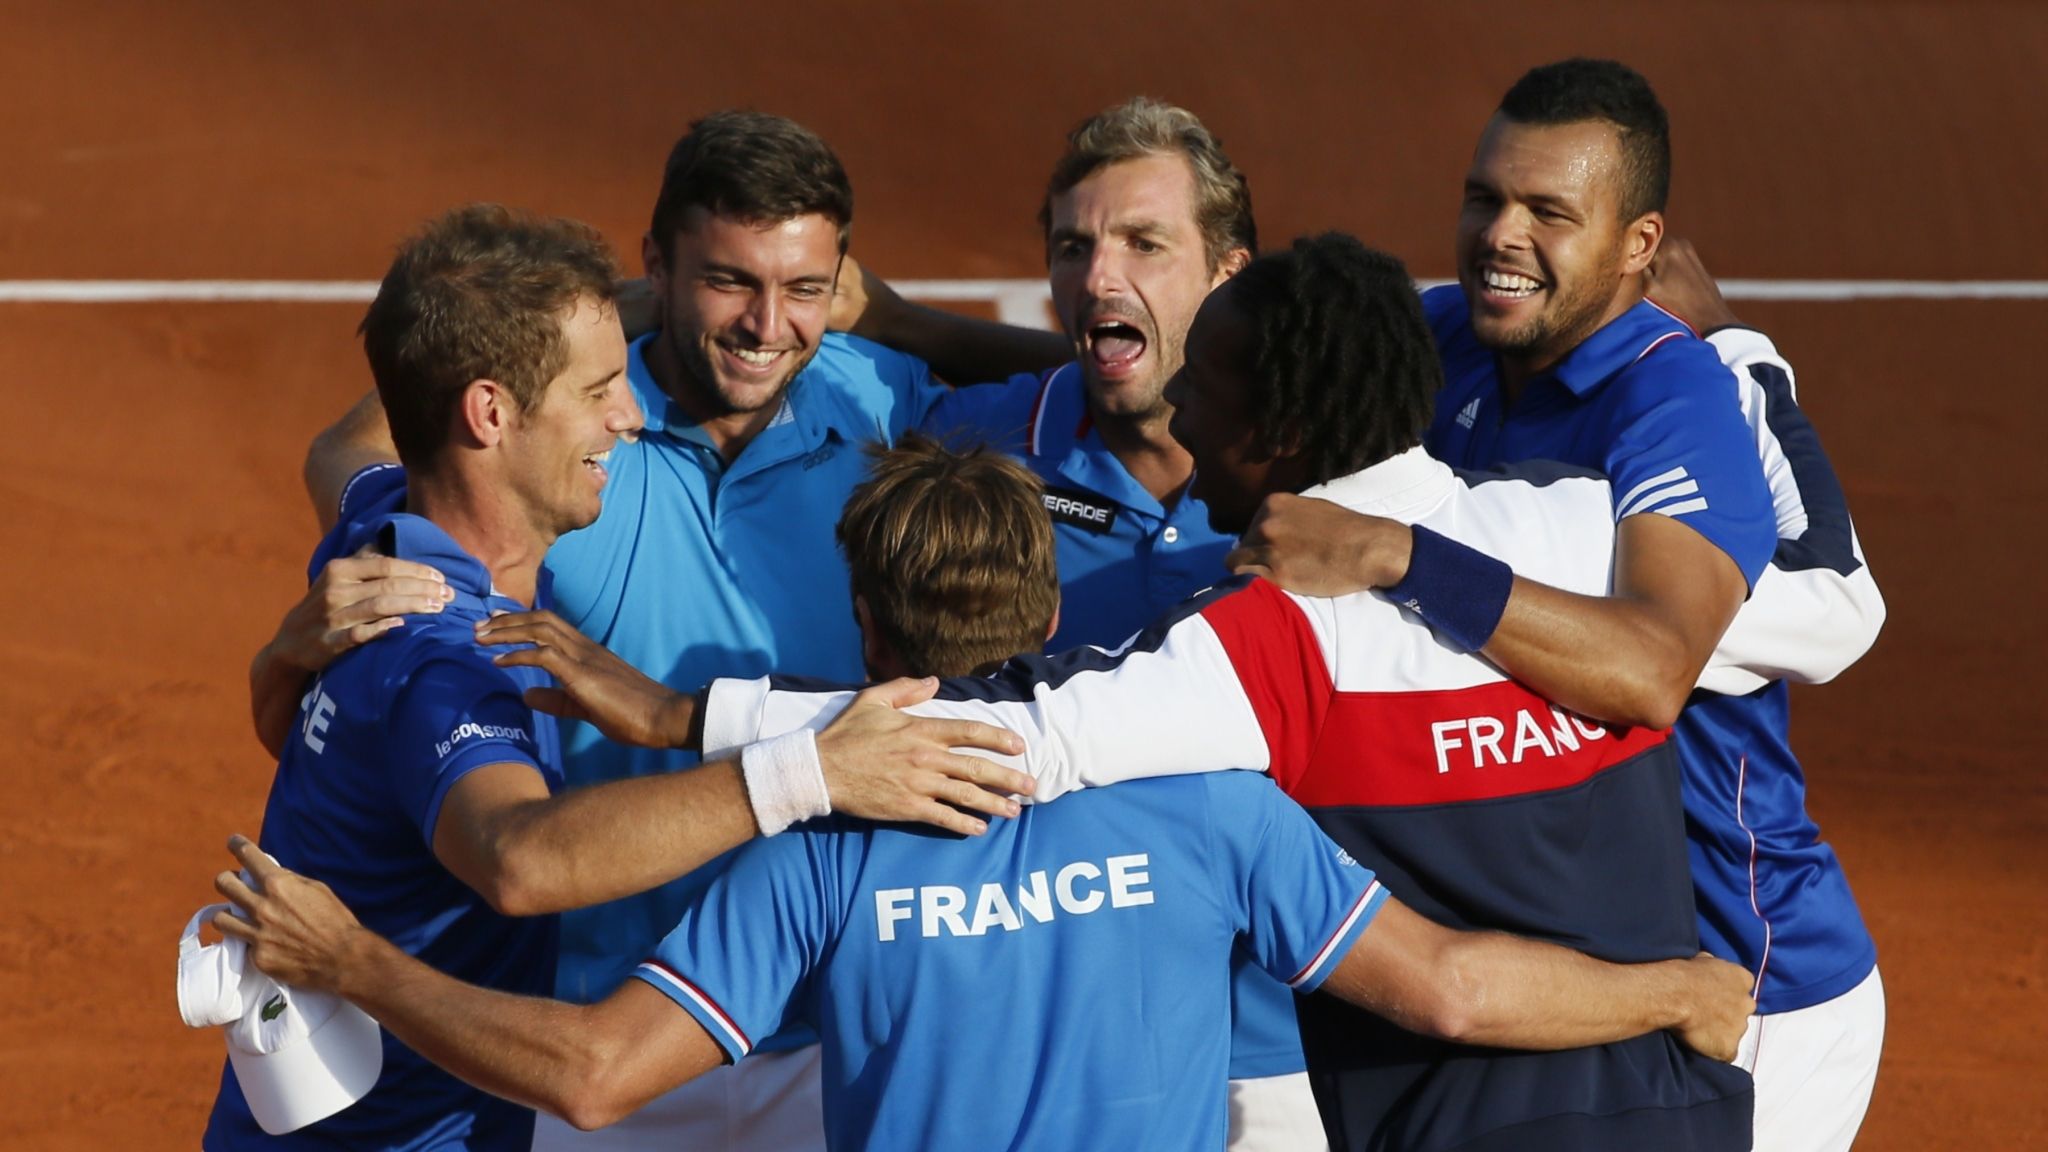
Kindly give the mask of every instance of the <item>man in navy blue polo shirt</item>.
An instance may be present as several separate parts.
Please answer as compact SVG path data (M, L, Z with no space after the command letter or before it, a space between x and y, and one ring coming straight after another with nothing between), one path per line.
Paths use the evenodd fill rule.
M1595 468L1613 481L1619 533L1614 597L1570 597L1435 535L1306 501L1275 500L1247 533L1239 561L1313 595L1375 586L1418 611L1448 643L1480 652L1558 702L1605 721L1676 727L1703 944L1756 973L1760 1013L1744 1058L1757 1081L1756 1142L1758 1149L1847 1149L1868 1103L1882 1042L1884 1011L1873 946L1836 859L1805 812L1803 775L1788 745L1786 676L1826 680L1867 648L1884 616L1832 470L1794 400L1790 372L1759 332L1727 326L1702 342L1683 321L1645 298L1644 280L1660 250L1670 157L1665 113L1643 77L1615 62L1572 60L1531 70L1507 94L1482 136L1467 176L1457 246L1459 283L1424 296L1448 378L1426 443L1446 462L1475 469L1544 458ZM1716 648L1737 660L1758 641L1778 654L1765 675L1708 660ZM1709 282L1691 297L1725 313ZM1693 281L1707 280L1687 250ZM1737 617L1750 582L1756 595Z

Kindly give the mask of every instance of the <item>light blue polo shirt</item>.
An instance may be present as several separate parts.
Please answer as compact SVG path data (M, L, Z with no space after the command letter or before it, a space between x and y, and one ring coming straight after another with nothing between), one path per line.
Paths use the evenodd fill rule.
M1045 482L1047 509L1053 518L1062 595L1059 628L1046 647L1055 653L1084 643L1114 648L1189 595L1226 577L1222 562L1236 538L1212 530L1204 503L1184 495L1170 511L1131 476L1094 429L1079 364L1071 363L1042 375L1022 375L1005 382L956 390L940 399L924 420L924 430L952 446L984 440L1026 462Z
M557 614L638 669L678 691L696 691L714 677L780 673L858 682L865 675L846 568L833 533L845 499L869 471L863 447L917 425L941 391L922 362L856 337L828 333L813 360L790 384L780 414L727 466L694 422L672 403L647 370L645 336L629 348L628 377L646 420L636 440L618 443L610 458L601 514L591 526L563 536L546 556ZM710 878L723 870L722 860L652 892L564 915L557 995L587 1002L607 995L670 928ZM693 754L617 746L585 724L563 724L565 775L571 787L644 775L694 763Z
M1143 780L1073 794L964 839L926 828L828 818L750 845L635 974L690 1013L734 1061L753 1051L755 1038L799 1021L815 1026L824 1040L823 1089L827 1139L833 1149L1219 1149L1225 1141L1229 958L1239 942L1265 973L1309 993L1335 969L1386 899L1385 890L1267 778L1243 771Z

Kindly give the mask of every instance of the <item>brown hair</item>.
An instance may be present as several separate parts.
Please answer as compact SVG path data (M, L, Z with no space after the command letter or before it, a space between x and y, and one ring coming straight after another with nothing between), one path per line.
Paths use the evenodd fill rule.
M1043 506L1041 482L1024 464L981 445L958 453L920 434L908 433L889 449L874 448L872 473L848 498L836 534L848 561L854 594L866 600L874 628L915 674L957 677L980 671L1020 653L1041 651L1059 602L1052 524Z
M847 250L853 214L853 191L842 164L829 146L816 134L787 118L749 111L730 110L714 113L694 122L668 155L651 222L652 237L665 259L673 257L673 242L688 210L694 207L751 224L773 223L813 214L821 215L837 224L840 254Z
M1187 161L1195 179L1196 223L1203 236L1212 273L1233 249L1242 248L1250 255L1257 256L1257 238L1248 181L1225 154L1219 141L1192 112L1142 95L1112 107L1083 122L1068 136L1068 150L1056 164L1040 212L1041 229L1050 237L1053 202L1096 171L1111 164L1157 155L1179 155Z
M566 365L567 351L561 321L586 296L608 305L614 298L617 269L607 244L593 228L575 221L534 216L491 204L476 204L453 210L427 224L401 248L358 329L400 458L409 468L429 468L447 440L462 392L475 380L488 379L505 386L523 410L531 408Z

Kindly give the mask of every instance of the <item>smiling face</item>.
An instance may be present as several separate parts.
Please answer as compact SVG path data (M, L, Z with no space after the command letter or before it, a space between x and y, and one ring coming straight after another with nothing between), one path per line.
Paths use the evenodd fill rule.
M814 357L824 333L840 261L839 224L817 213L766 223L738 220L695 207L688 210L666 257L650 236L643 249L664 321L653 367L664 389L691 415L705 421L754 415L771 417L789 382Z
M1457 235L1457 266L1475 334L1513 369L1526 373L1547 370L1600 327L1632 306L1640 296L1637 276L1654 255L1662 232L1662 214L1653 212L1629 221L1621 218L1622 156L1617 127L1601 120L1549 125L1520 124L1496 115L1484 133L1467 176Z
M1099 416L1150 419L1165 416L1164 385L1180 366L1187 329L1203 299L1243 261L1237 252L1213 269L1196 219L1195 182L1187 161L1179 156L1153 155L1107 164L1052 200L1047 238L1050 286L1056 310L1080 360L1091 408Z
M504 482L519 498L536 528L547 540L592 523L602 509L601 494L607 478L605 463L619 436L640 428L643 419L625 378L626 345L612 306L586 296L561 320L566 362L531 408L519 413L503 443L505 455Z
M1166 386L1165 401L1173 407L1169 428L1174 439L1193 456L1195 469L1189 495L1205 503L1212 529L1234 535L1244 531L1267 494L1291 488L1288 462L1267 452L1261 444L1251 415L1253 340L1251 320L1236 303L1228 286L1212 293L1200 307L1186 335L1185 359Z

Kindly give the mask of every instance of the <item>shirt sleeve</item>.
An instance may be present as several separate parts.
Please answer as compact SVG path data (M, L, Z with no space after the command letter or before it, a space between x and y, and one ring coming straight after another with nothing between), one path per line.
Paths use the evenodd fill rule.
M1197 596L1114 652L1084 646L1054 657L1018 657L992 677L943 680L938 698L910 709L917 715L972 719L1008 728L1024 737L1027 750L1022 759L994 757L1037 778L1036 801L1047 801L1071 791L1133 779L1234 769L1271 770L1284 785L1305 764L1334 694L1325 641L1313 620L1286 594L1263 580L1237 579ZM773 679L714 682L707 699L704 746L725 752L800 726L823 726L852 698L850 689Z
M757 1039L775 1034L798 1016L811 979L826 952L833 929L826 908L826 893L835 888L824 869L827 842L846 833L799 831L749 843L734 858L731 865L682 916L679 922L632 975L667 995L699 1022L733 1062L750 1053Z
M1604 466L1614 488L1616 522L1638 514L1659 514L1684 522L1732 558L1752 588L1776 548L1775 517L1753 439L1731 392L1731 375L1702 341L1674 338L1645 354L1642 371L1628 373L1630 393L1619 408Z
M412 672L390 708L384 763L393 791L427 843L432 844L441 806L450 788L471 771L489 764L516 763L531 766L553 789L560 783L539 763L533 712L522 703L520 689L507 672L478 660L477 664L449 659L434 659Z
M1002 382L975 385L950 389L936 400L921 420L921 431L959 449L981 441L1017 453L1029 443L1030 429L1038 398L1045 386L1043 375L1021 374Z
M1323 832L1309 815L1270 782L1240 773L1209 780L1211 855L1251 958L1271 975L1301 993L1313 992L1337 965L1386 900L1387 892L1368 871Z
M1865 562L1840 483L1812 425L1798 406L1793 371L1763 332L1731 327L1707 337L1735 375L1745 417L1770 489L1778 540L1771 562L1720 643L1701 678L1700 687L1727 694L1749 693L1778 678L1816 684L1831 679L1859 659L1874 642L1886 616L1884 601Z

